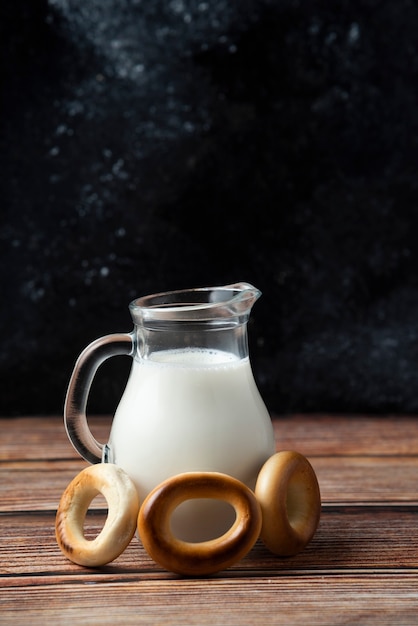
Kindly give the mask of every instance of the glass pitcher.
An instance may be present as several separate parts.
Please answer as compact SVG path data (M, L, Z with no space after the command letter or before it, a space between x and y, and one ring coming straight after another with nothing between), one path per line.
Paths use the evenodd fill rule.
M253 489L261 465L276 451L271 419L254 380L248 353L247 324L252 307L262 293L247 282L220 287L182 290L146 296L133 301L129 306L134 326L132 333L113 334L97 339L84 350L76 363L68 388L64 411L65 426L70 440L81 456L91 463L112 462L122 467L135 483L141 502L152 489L168 477L187 471L215 471L232 475ZM126 387L114 416L108 442L104 445L96 441L89 429L86 414L87 399L93 378L100 364L109 357L122 354L129 355L134 359ZM234 521L234 510L225 502L201 499L183 502L172 515L173 532L180 538L189 541L202 541L222 534Z

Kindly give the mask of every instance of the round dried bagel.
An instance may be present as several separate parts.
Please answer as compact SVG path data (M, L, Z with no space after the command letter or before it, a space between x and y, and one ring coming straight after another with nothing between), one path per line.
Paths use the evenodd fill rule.
M245 556L253 546L259 535L261 527L261 510L253 492L243 483L229 475L213 472L189 472L174 476L161 483L146 497L140 509L138 517L138 532L144 546L151 557L166 569L182 575L197 576L208 575L227 568ZM226 501L235 509L236 519L230 528L223 534L217 538L195 543L184 541L174 536L170 527L171 514L184 501L198 498L209 498Z
M256 497L261 506L263 520L261 534L261 539L270 551L280 556L291 556L300 552L311 540L319 523L321 508L320 491L316 475L309 461L300 453L293 451L281 451L273 455L265 462L258 475L255 490Z
M55 524L56 537L59 547L67 558L80 565L91 567L101 566L114 560L124 551L130 542L135 532L140 501L137 491L132 481L125 471L113 464L99 463L86 468L77 475L68 486L62 495L57 512ZM98 494L102 494L108 503L108 514L104 526L96 538L89 540L85 538L83 530L86 513L92 501Z

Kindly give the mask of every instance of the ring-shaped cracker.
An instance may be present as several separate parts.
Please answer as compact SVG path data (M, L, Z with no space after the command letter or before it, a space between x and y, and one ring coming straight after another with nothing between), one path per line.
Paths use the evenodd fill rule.
M165 480L148 495L141 506L138 517L138 532L144 546L151 557L167 570L183 575L192 576L204 576L227 568L245 556L253 546L259 536L261 528L261 509L252 491L240 481L228 475L215 472L187 472ZM209 498L226 501L235 509L236 519L230 528L222 535L213 539L194 543L181 540L174 535L170 527L171 515L182 502L198 498Z
M130 542L135 532L140 501L137 491L132 481L125 471L113 464L99 463L86 468L73 479L62 495L56 516L55 526L56 538L60 549L68 559L82 566L95 567L111 562L123 552ZM107 501L108 509L107 519L100 533L92 540L85 539L83 530L86 513L92 501L98 494L102 494Z
M316 475L309 461L300 453L293 451L281 451L271 456L265 463L261 469L258 476L255 489L255 494L261 506L263 519L261 538L268 549L279 556L292 556L302 551L312 538L318 526L321 512L321 502L320 491Z

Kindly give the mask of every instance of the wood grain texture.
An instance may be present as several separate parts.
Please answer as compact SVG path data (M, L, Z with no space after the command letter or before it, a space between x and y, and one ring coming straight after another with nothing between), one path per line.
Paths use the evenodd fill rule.
M367 569L418 568L418 550L410 547L418 545L418 507L350 507L324 507L319 527L311 543L299 555L289 558L279 558L268 551L259 540L243 560L229 569L238 572L255 571L273 576L290 571L317 571L338 572L342 570ZM13 513L0 516L1 555L0 575L42 576L45 571L63 573L68 570L72 575L76 570L81 577L87 570L64 559L54 539L54 511L23 515L19 518ZM135 536L128 548L115 562L95 572L103 579L122 568L127 576L146 571L153 572L160 570L146 553ZM98 533L104 523L105 510L95 510L88 515L85 527L86 534L92 536Z
M326 625L351 624L410 625L418 623L418 420L415 416L392 417L297 415L277 418L274 422L277 449L295 449L308 456L318 476L323 504L320 525L311 543L296 557L281 559L271 554L259 540L244 559L227 570L205 579L184 579L163 570L151 560L136 537L122 555L106 567L95 569L82 568L66 560L56 544L54 533L55 512L62 492L73 477L86 465L69 444L61 418L0 418L0 624L97 624L238 625L295 624ZM98 497L93 503L86 519L85 533L92 537L100 531L106 515L106 502ZM104 441L109 430L110 417L91 417L95 436Z
M314 456L319 455L418 455L418 416L398 416L332 415L315 414L305 415L273 416L273 421L277 449L295 449L306 455ZM0 460L63 460L79 457L66 436L62 415L42 418L30 417L0 418ZM111 424L111 416L90 416L88 422L95 437L102 442L106 442Z
M403 573L395 577L356 573L351 575L284 576L276 578L219 578L201 581L148 580L140 576L135 580L108 581L101 589L99 582L88 584L74 580L69 584L59 580L54 583L33 587L5 589L0 592L1 609L0 623L24 625L29 621L33 624L136 624L159 625L163 624L190 625L236 625L255 626L299 624L309 624L313 626L334 626L338 624L373 624L387 626L409 626L416 624L418 575Z

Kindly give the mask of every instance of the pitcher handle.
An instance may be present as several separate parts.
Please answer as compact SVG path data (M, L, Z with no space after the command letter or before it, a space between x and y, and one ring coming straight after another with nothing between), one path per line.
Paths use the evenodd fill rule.
M86 412L88 396L93 379L100 365L110 357L120 355L132 355L134 350L134 333L118 333L104 336L90 343L83 351L77 359L69 384L64 405L64 421L67 434L72 444L79 454L87 461L93 464L101 462L103 445L94 438L88 426Z

